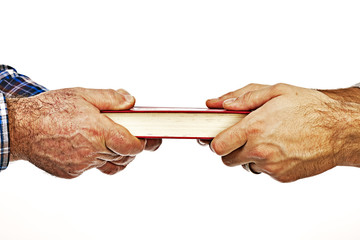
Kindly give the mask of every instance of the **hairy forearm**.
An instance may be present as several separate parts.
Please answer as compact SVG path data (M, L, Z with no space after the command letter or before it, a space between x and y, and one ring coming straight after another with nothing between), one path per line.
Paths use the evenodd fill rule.
M36 102L31 103L30 99L22 98L8 98L7 101L8 112L9 122L9 129L10 145L11 149L10 154L10 161L13 161L21 159L26 159L26 149L30 147L26 143L31 134L31 122L33 122L36 115L36 111L34 111L34 106L36 109Z
M63 117L71 109L72 103L63 98L62 102L69 108L63 115L58 114L63 111L60 106L61 98L56 92L52 97L44 96L41 99L37 97L21 98L11 98L7 99L8 114L9 120L10 148L11 146L10 155L10 161L20 160L18 159L27 160L31 159L32 152L36 151L37 146L33 144L38 138L38 136L52 134L51 129L58 122L65 119L69 122L72 119ZM55 114L56 112L59 118L52 119L51 115Z
M340 165L355 166L360 167L360 145L359 147L360 139L360 88L354 87L349 88L329 90L318 90L325 94L329 97L339 102L338 107L333 109L333 111L337 111L337 129L334 129L334 134L333 139L334 145L334 149L338 149L337 153L334 153L338 159L337 164Z
M337 116L338 116L336 125L340 127L334 130L333 140L334 144L334 149L338 149L337 153L335 153L337 160L338 158L337 165L348 166L355 166L360 167L360 108L360 104L357 103L343 102L340 109L335 109L333 110L338 111Z
M360 88L356 87L352 87L350 88L341 89L327 90L318 90L321 92L325 94L331 98L335 100L342 101L358 103L360 103Z

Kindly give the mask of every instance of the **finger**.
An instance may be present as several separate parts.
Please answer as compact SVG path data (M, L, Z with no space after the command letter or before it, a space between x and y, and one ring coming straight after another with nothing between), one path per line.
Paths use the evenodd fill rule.
M81 96L90 103L96 107L100 110L124 110L129 109L134 106L135 102L135 98L126 91L122 89L116 91L112 89L93 89L79 88L76 90L80 91Z
M112 155L106 154L102 154L98 156L97 159L102 161L111 162L115 164L120 165L120 162L123 166L126 161L127 163L127 159L130 157L135 157L133 156L126 156L114 154Z
M110 175L112 175L118 172L123 170L124 168L125 170L126 165L116 165L110 162L107 162L106 164L101 167L98 167L99 170L104 173Z
M222 160L225 165L231 167L237 166L240 165L244 166L246 164L250 163L252 160L247 157L244 150L244 147L241 147L226 155L222 156Z
M249 91L245 93L237 98L232 98L227 100L223 102L223 107L228 110L252 110L257 108L263 105L270 100L283 94L287 91L287 85L283 84L278 84L273 86L272 86L253 91Z
M103 163L100 167L104 165L108 162L110 162L116 165L127 165L135 159L135 156L122 156L118 155L117 157L111 157L107 156L99 157L97 158L103 162Z
M160 146L162 142L162 139L146 139L145 150L150 151L156 151Z
M120 159L115 161L110 162L112 163L119 166L121 165L125 165L125 166L131 163L135 158L135 156L124 156L122 158L118 158Z
M227 94L220 96L222 97L207 100L206 103L207 107L212 108L223 108L223 102L228 99L238 97L249 91L252 91L264 88L265 87L267 87L267 85L255 84L250 84L248 85L235 91L227 93Z
M127 129L116 123L106 116L103 115L104 122L102 121L104 129L105 144L108 149L114 153L127 156L131 155L135 155L143 151L145 147L145 140L137 138L130 133Z
M261 172L260 168L253 162L249 162L251 163L243 164L242 166L246 171L256 174L260 174ZM258 169L258 171L254 170L257 169Z
M232 167L240 165L247 171L249 171L255 174L259 174L264 171L255 163L253 159L248 158L245 153L246 151L244 147L242 147L238 149L227 155L222 157L222 159L223 163L227 166Z
M211 142L211 140L199 139L197 139L198 144L202 146L206 146L210 144Z
M249 164L249 168L251 172L255 174L259 174L262 173L262 169L256 164L252 162L250 163Z
M246 130L245 125L246 127L246 118L243 119L243 120L231 127L219 133L212 141L210 146L213 151L217 154L221 156L227 155L228 154L239 148L244 145L247 141Z
M247 145L243 147L239 148L227 155L222 157L222 160L224 164L230 167L241 165L245 170L250 171L254 173L258 173L265 172L261 167L263 161L260 161L260 159L254 159L253 157L249 156Z

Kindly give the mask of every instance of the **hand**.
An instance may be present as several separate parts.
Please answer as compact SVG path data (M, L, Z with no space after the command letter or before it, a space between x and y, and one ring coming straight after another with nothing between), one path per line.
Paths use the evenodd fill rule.
M128 130L117 124L104 115L100 114L100 110L122 110L132 108L136 100L124 90L101 90L77 88L50 91L31 98L7 99L9 119L11 153L10 154L10 161L21 159L29 161L38 167L55 176L66 178L73 178L78 176L88 169L97 168L104 173L113 174L124 169L135 157L139 153L144 150L155 150L161 145L161 140L149 140L139 139L131 135Z
M359 117L360 107L359 102L360 89L353 88L320 92L320 91L301 88L284 84L279 84L272 86L252 84L233 92L229 93L219 98L208 100L206 105L210 108L224 108L230 110L254 110L239 123L225 130L216 136L211 143L211 147L215 153L222 156L223 162L229 166L243 165L249 163L255 172L263 172L282 182L290 182L298 179L315 175L339 165L360 166L358 158L358 142L360 135Z

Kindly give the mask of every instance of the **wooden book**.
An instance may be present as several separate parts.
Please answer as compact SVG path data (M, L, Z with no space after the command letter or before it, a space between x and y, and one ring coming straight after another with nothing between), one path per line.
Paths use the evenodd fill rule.
M140 138L174 138L197 139L212 139L219 133L229 127L237 123L249 113L248 111L229 111L222 109L182 108L165 108L143 107L135 107L131 109L123 111L100 111L104 114L117 123L123 126L129 130L131 134Z

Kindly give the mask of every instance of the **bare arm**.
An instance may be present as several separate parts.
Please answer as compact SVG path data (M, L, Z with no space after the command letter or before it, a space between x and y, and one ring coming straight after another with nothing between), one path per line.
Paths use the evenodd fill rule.
M334 99L335 100L347 102L360 103L360 88L356 87L352 87L350 88L339 89L327 90L318 90L321 92Z

